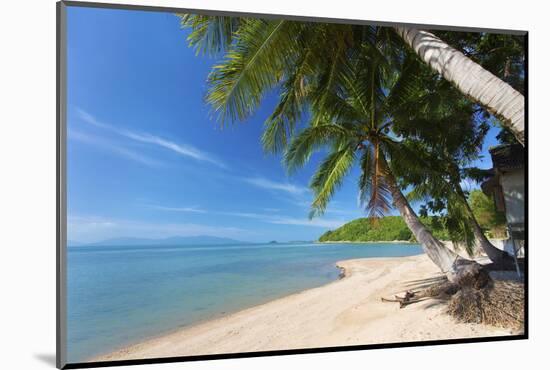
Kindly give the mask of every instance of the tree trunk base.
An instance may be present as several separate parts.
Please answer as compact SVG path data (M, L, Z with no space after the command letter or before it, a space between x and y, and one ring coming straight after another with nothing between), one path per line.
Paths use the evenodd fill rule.
M492 270L505 271L515 271L516 267L514 258L507 253L506 252L502 252L502 256L494 261L493 260L491 264L484 266L487 270L494 271Z
M523 283L515 281L495 281L482 289L478 290L471 288L465 288L460 290L450 298L447 307L447 313L460 322L483 324L510 329L520 335L524 330L524 314L525 304L524 287Z
M457 285L460 289L468 287L471 287L478 290L484 288L491 280L491 279L488 273L481 264L470 260L462 259L458 259L453 266L452 270L446 274L449 281Z
M514 281L493 281L489 275L488 271L481 265L472 261L464 260L456 264L452 275L447 274L449 280L442 283L438 283L419 291L407 291L403 297L396 296L392 299L381 298L383 302L398 302L400 308L404 308L408 305L432 298L436 298L447 301L447 313L459 321L471 323L481 323L511 329L520 334L524 329L524 286L522 282Z

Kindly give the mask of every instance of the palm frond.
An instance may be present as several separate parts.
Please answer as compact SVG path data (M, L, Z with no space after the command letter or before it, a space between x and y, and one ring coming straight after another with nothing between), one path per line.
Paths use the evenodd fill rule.
M408 55L405 59L399 76L394 83L388 95L387 105L390 110L395 113L399 113L404 104L414 101L418 104L417 100L425 84L420 75L419 71L422 67L418 59Z
M382 163L383 159L382 156L384 155L381 151L380 143L377 140L372 147L373 153L371 157L373 162L371 166L372 172L370 177L371 181L370 190L371 188L369 201L365 208L369 211L369 217L381 217L389 210L391 203L391 193L386 181L387 169Z
M466 251L470 256L474 256L475 246L475 237L472 228L472 220L469 218L465 209L465 203L454 194L447 197L447 206L446 208L447 212L443 218L445 226L448 232L450 238L456 248L463 243Z
M309 159L313 152L325 145L334 144L339 145L343 142L348 142L353 140L354 136L353 132L339 125L333 124L323 124L321 125L308 127L294 137L284 155L284 162L289 172L291 173L302 167Z
M302 23L284 20L270 21L246 18L242 23L234 36L234 41L221 64L215 66L208 79L210 87L206 99L223 123L227 120L236 121L241 121L245 119L255 110L265 92L276 86L283 75L285 68L300 51L297 34L299 34Z
M352 27L344 25L325 25L317 30L323 32L324 42L323 46L315 49L317 57L321 63L317 63L316 78L314 82L314 88L311 94L311 99L314 113L312 119L311 124L317 124L318 120L335 108L335 103L345 103L339 95L342 78L345 74L344 71L349 68L348 47L347 40L352 32ZM323 112L319 115L315 114L317 112ZM346 104L338 106L341 108ZM330 44L327 40L331 40Z
M361 79L351 73L343 78L343 81L346 87L347 91L349 95L349 105L355 108L359 116L363 117L364 120L368 120L372 112L370 111L366 102L368 101L368 87L365 89L366 84L364 82L369 80Z
M302 116L304 110L307 104L305 80L311 71L312 58L313 54L309 49L300 59L289 75L285 77L285 81L282 87L279 101L274 111L265 122L265 129L262 138L263 149L268 152L275 153L280 151L288 144L289 138L293 133L297 122Z
M427 183L421 183L423 184L419 184L415 185L413 189L406 194L406 197L408 201L412 203L414 202L418 202L422 201L426 202L430 200L431 199L430 192L431 189L425 184Z
M382 156L385 155L381 152L379 144L376 143L367 145L363 150L363 153L360 159L361 173L359 180L359 199L361 206L368 211L369 217L376 218L380 217L386 214L391 207L391 192L387 182L387 170L384 165Z
M368 144L363 148L359 163L361 171L358 184L359 190L359 200L361 205L363 206L369 202L371 191L371 177L373 173L373 166L372 149L370 144Z
M355 149L352 143L351 143L330 154L324 159L318 168L311 181L310 186L314 193L314 199L311 206L309 217L312 218L316 216L321 215L325 212L328 203L336 191L341 185L345 176L351 168L355 159Z
M214 55L227 50L233 39L233 36L239 27L240 21L240 17L220 16L213 16L193 14L187 14L180 13L176 14L180 19L181 28L191 28L192 30L187 39L190 46L195 48L197 54L203 54Z

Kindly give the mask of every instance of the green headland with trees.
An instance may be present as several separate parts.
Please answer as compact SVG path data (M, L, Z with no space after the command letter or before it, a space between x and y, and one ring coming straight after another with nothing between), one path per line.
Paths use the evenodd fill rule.
M403 241L416 242L416 239L404 221L401 216L388 216L380 218L372 218L366 217L353 220L334 230L330 230L321 235L318 240L320 242L367 242L390 241ZM493 201L479 190L475 190L470 193L468 201L473 212L476 216L482 229L487 237L492 238L505 238L505 219L503 214L495 210ZM451 221L446 216L424 216L419 219L431 231L434 236L440 240L452 240L447 229L447 223Z

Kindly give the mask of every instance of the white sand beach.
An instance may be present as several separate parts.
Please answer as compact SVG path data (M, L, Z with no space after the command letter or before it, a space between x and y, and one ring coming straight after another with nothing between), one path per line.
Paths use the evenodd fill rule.
M508 335L513 333L506 330L483 325L458 323L444 313L444 306L436 300L430 299L400 309L397 303L382 302L381 297L390 298L409 289L418 289L440 277L437 267L424 255L410 257L394 258L372 258L341 261L336 264L345 270L345 277L337 281L234 313L224 317L201 323L91 359L95 361L118 360L229 353L356 345Z

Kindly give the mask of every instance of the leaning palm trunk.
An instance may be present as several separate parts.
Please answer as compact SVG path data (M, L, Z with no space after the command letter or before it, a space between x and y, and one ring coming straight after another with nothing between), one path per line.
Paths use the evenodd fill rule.
M467 57L459 51L453 48L431 33L421 30L396 26L395 29L397 33L419 56L423 61L447 80L452 83L464 94L476 103L481 105L501 120L504 126L512 131L519 142L524 146L524 96L509 85Z
M453 271L455 263L460 257L454 252L449 249L440 241L433 236L433 235L420 220L411 207L408 201L402 193L392 175L386 175L388 184L392 197L394 206L398 209L403 219L417 240L422 246L425 252L429 257L440 269L444 273L448 273Z
M492 262L496 264L500 264L504 263L505 256L505 252L495 247L487 238L483 232L477 221L473 218L473 214L469 214L475 241L476 246L482 250Z
M384 159L382 159L387 185L392 196L394 206L399 210L402 217L405 222L430 259L434 262L447 277L450 282L463 286L469 285L478 288L484 287L489 280L489 276L483 269L481 265L473 261L465 259L449 249L440 241L433 236L433 235L420 220L401 191L393 175Z
M500 265L507 263L506 258L507 254L503 251L495 247L487 238L480 227L463 191L457 179L453 183L456 192L464 204L473 233L474 234L475 244L477 248L482 250L493 263Z
M465 201L466 207L471 224L475 240L476 246L479 248L481 248L490 260L497 265L504 265L509 262L509 258L507 258L508 255L503 251L497 248L488 240L483 231L478 223L472 210L466 200Z

